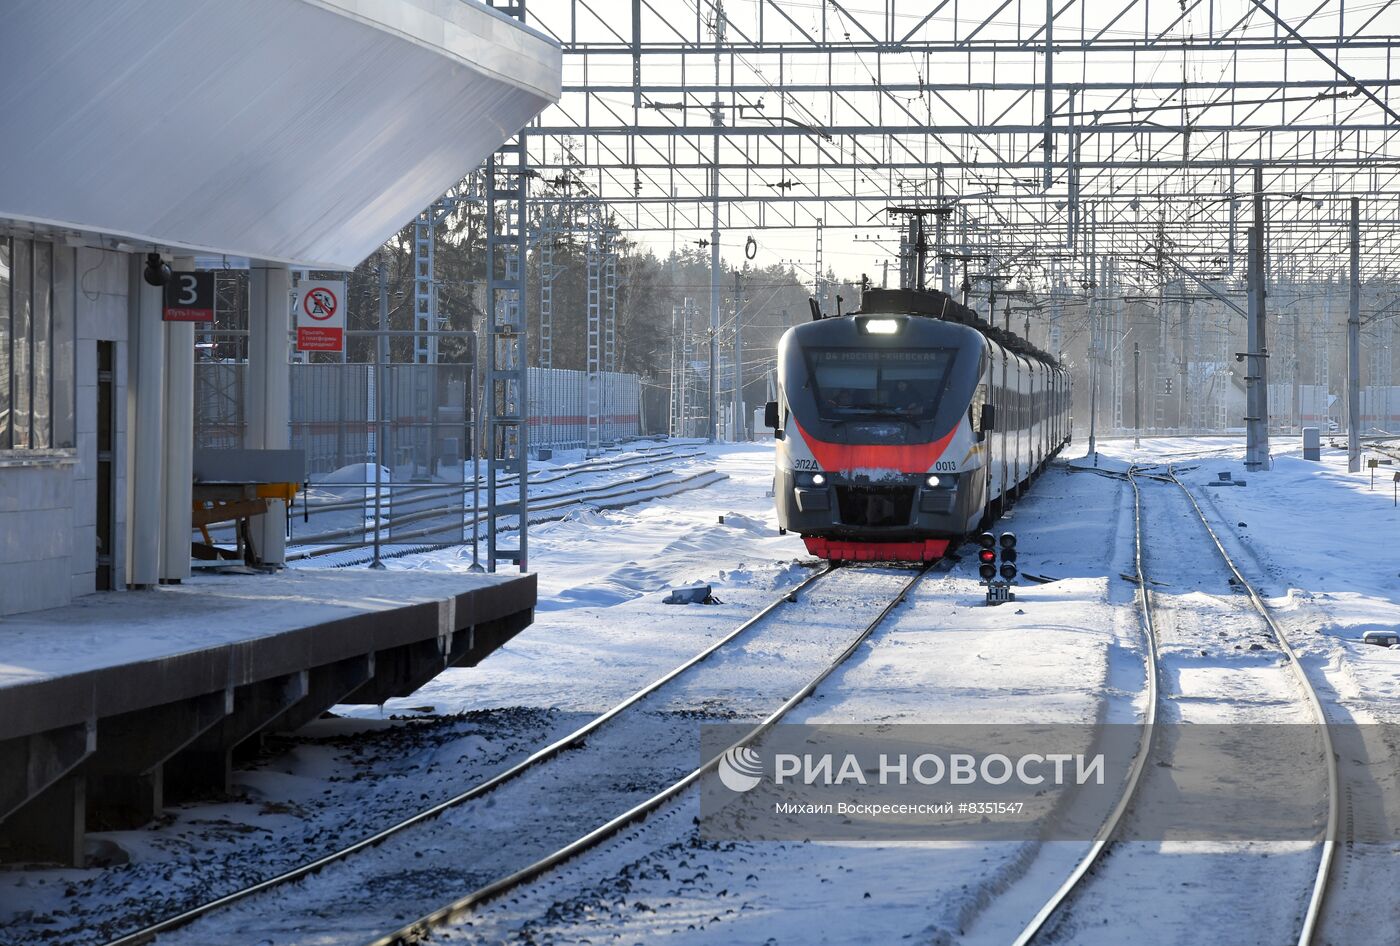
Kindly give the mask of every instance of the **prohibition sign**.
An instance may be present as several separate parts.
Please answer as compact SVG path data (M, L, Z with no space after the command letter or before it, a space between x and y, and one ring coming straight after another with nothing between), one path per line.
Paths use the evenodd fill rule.
M311 289L304 294L303 301L303 308L308 317L317 321L324 321L333 318L338 307L338 301L336 295L329 287L319 286Z

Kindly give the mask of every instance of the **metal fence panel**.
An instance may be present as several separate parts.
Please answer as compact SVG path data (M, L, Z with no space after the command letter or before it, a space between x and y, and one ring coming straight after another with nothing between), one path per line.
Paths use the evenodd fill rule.
M465 476L463 460L472 456L469 402L470 366L458 364L392 364L383 368L386 433L383 461L396 482L461 482ZM373 463L376 453L376 366L367 363L327 364L291 364L291 446L306 451L308 474L313 480L348 466ZM587 441L587 373L575 370L530 368L530 443L557 450L583 448ZM243 444L246 363L221 361L196 364L195 442L200 447L233 448ZM600 420L602 442L611 444L643 433L642 384L638 375L607 371L602 375L603 407Z

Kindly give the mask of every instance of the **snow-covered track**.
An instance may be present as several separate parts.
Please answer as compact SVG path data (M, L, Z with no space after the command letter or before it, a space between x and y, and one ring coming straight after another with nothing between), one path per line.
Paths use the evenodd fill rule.
M703 451L695 450L681 452L669 451L648 451L642 455L593 459L532 472L528 481L530 488L559 482L588 473L607 472L639 466L654 466L660 461L677 461L690 459L703 455ZM460 500L478 486L484 490L484 480L479 483L468 480L458 483L409 483L393 486L392 505L400 513L420 511L424 507L451 506L443 500ZM369 513L373 507L373 499L352 499L313 505L310 512L313 518L323 513L360 510ZM376 487L373 483L331 484L332 488L371 491ZM520 478L515 473L498 478L498 486L504 488L514 487ZM314 543L314 537L296 537L292 540L297 544Z
M703 469L685 476L665 468L604 484L532 496L528 510L529 522L534 523L558 520L582 505L597 509L620 508L708 486L726 476L712 469ZM485 524L486 514L460 511L433 511L413 514L385 525L383 544L409 547L397 550L397 554L408 554L464 544L459 540L437 541L449 532L470 530L473 520ZM368 562L372 557L372 550L362 539L347 543L312 545L287 555L289 562L338 555L342 558L326 564L338 566ZM354 535L364 535L364 529L358 528L317 537L327 543ZM436 520L436 524L415 529L404 529L405 524ZM343 553L358 553L346 558Z
M547 855L509 874L493 881L389 934L370 941L366 946L415 946L430 936L433 930L463 918L475 907L519 888L567 861L611 838L628 826L659 810L677 798L718 765L723 752L716 754L654 795ZM759 737L814 692L821 683L850 659L875 630L905 601L908 595L936 565L920 568L850 641L848 645L797 691L724 751L748 744Z
M1050 920L1070 898L1088 873L1098 861L1117 831L1134 798L1147 760L1150 755L1156 724L1158 697L1157 631L1144 572L1143 555L1143 522L1141 490L1132 470L1125 478L1133 490L1134 512L1134 575L1141 622L1147 644L1145 648L1145 707L1139 746L1124 784L1122 795L1096 833L1087 851L1068 876L1015 939L1014 946L1026 946L1033 941Z
M799 601L799 597L835 570L827 565L790 587L733 630L719 638L665 674L653 680L579 728L546 745L510 767L460 793L344 847L272 877L198 905L109 942L106 946L134 946L155 941L161 934L171 932L253 896L263 894L318 873L327 867L380 844L392 837L495 790L531 770L585 743L588 737L619 716L731 644L739 641L774 615ZM838 660L844 661L914 584L912 580ZM831 665L820 678L830 673Z
M1153 751L1153 732L1157 725L1157 708L1164 696L1159 685L1161 640L1159 607L1144 568L1144 513L1139 478L1175 485L1185 497L1236 587L1246 594L1251 607L1267 627L1314 718L1319 724L1327 780L1326 827L1321 841L1319 861L1309 889L1307 903L1295 941L1300 946L1313 945L1333 864L1340 803L1337 759L1322 702L1273 614L1227 551L1192 492L1168 464L1165 473L1135 466L1123 477L1133 488L1135 529L1135 578L1141 622L1147 639L1146 656L1147 693L1140 742L1120 798L1071 873L1014 940L1015 946L1027 946L1041 938L1056 940L1056 920L1074 912L1071 902L1087 885L1086 878L1103 866L1104 855L1116 838L1138 796L1145 764Z
M1341 798L1337 757L1330 730L1330 723L1323 704L1286 635L1253 585L1246 578L1226 549L1189 487L1177 477L1169 465L1167 477L1184 493L1218 553L1239 587L1245 591L1253 608L1267 625L1287 660L1319 724L1327 770L1327 819L1325 832L1321 841L1319 863L1298 937L1298 946L1311 946L1319 922L1335 858L1335 842L1339 822Z

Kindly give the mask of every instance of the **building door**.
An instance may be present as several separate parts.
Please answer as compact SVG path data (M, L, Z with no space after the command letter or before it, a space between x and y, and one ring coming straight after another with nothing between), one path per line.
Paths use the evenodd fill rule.
M113 590L113 546L115 534L115 487L114 448L116 422L114 388L114 341L97 341L98 376L97 381L96 531L97 548L95 586L97 590Z

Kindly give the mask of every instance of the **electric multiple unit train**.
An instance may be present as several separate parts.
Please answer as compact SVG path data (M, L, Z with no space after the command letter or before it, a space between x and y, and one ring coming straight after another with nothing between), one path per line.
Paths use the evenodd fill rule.
M993 327L947 295L937 291L867 289L859 310L849 315L819 318L786 331L778 347L777 401L767 404L767 421L778 441L774 490L780 527L801 534L809 551L825 560L930 562L942 556L953 541L985 527L1012 503L1070 438L1070 381L1059 362L1015 335Z

